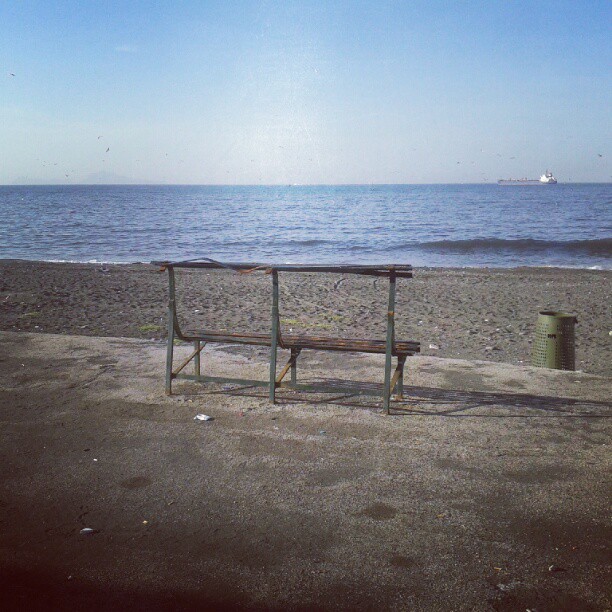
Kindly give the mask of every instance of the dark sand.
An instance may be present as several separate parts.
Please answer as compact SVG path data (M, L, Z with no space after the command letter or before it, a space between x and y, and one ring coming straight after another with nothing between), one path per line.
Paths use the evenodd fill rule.
M423 355L524 364L529 364L537 314L541 310L563 310L577 315L579 323L576 329L576 369L601 375L612 373L610 354L612 322L611 272L544 268L504 269L416 269L414 279L398 281L397 316L397 339L421 341ZM2 260L0 264L0 330L161 339L166 334L167 275L148 265L59 264ZM281 316L284 329L332 336L385 338L387 287L385 281L353 276L294 274L281 274ZM224 271L219 272L183 271L179 278L180 307L185 328L264 332L270 330L270 277L260 272L246 276Z
M611 609L609 560L610 423L609 378L587 374L473 361L420 357L408 358L409 386L402 416L387 416L380 412L380 399L313 395L281 390L277 405L268 404L266 389L234 389L177 382L173 397L163 395L164 346L147 340L0 332L0 609L5 610L294 610L521 611L601 611ZM304 359L299 378L381 381L384 357L379 355L337 355L312 351ZM267 356L206 346L202 367L213 374L236 374L266 380ZM215 418L204 424L192 420L201 411ZM96 530L94 535L79 535L84 526ZM177 346L179 360L190 347Z

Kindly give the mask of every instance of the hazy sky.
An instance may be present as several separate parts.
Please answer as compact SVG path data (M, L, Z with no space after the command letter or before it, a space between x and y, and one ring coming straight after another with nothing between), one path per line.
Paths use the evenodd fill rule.
M536 177L549 167L561 181L611 181L610 138L612 1L404 1L339 2L245 1L40 1L12 0L0 4L0 183L79 183L128 179L134 182L222 184L490 182L502 177Z

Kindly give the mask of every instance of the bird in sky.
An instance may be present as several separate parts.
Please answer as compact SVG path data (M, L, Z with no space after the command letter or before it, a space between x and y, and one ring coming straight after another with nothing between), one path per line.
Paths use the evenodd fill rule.
M15 77L15 74L13 73L9 73L10 78L11 77Z
M98 140L102 138L102 137L100 134L97 138Z
M602 154L598 154L598 157L601 158L604 156Z
M110 150L110 148L107 148L106 151L107 154Z

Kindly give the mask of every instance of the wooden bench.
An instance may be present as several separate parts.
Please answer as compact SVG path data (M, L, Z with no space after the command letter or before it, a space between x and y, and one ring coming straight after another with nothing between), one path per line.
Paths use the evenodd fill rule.
M303 349L385 354L385 374L383 388L383 407L388 414L392 392L396 391L398 399L402 399L404 366L407 357L420 352L420 343L415 341L399 341L395 339L395 306L396 278L412 278L412 267L407 265L373 266L272 265L250 263L222 263L207 259L182 262L151 262L167 270L169 274L168 340L166 370L166 394L171 395L173 379L184 379L205 382L221 382L265 386L269 386L269 397L271 402L275 401L276 389L280 387L323 392L348 392L348 387L319 386L297 383L297 360ZM282 333L279 314L279 272L322 272L389 277L389 289L386 340L336 338ZM176 300L175 268L209 269L214 268L227 268L242 273L263 270L272 276L272 321L270 334L242 334L207 331L183 332L178 320ZM261 381L207 376L201 375L200 354L206 343L239 344L270 347L270 377L268 381ZM174 369L173 356L175 338L191 343L194 347L193 352ZM292 355L281 371L277 373L277 348L289 350ZM359 387L350 389L352 393L373 394L371 388ZM195 370L193 375L182 373L183 369L193 360ZM397 365L392 376L392 357L397 357ZM290 383L282 382L289 371Z

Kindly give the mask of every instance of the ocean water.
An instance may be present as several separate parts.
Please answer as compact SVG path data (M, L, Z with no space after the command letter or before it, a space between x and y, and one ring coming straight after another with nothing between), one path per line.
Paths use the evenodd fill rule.
M180 260L202 256L225 261L337 263L409 263L419 266L497 267L548 266L612 269L612 184L567 184L552 186L441 185L294 186L0 186L0 258L91 262L139 262L160 259Z

